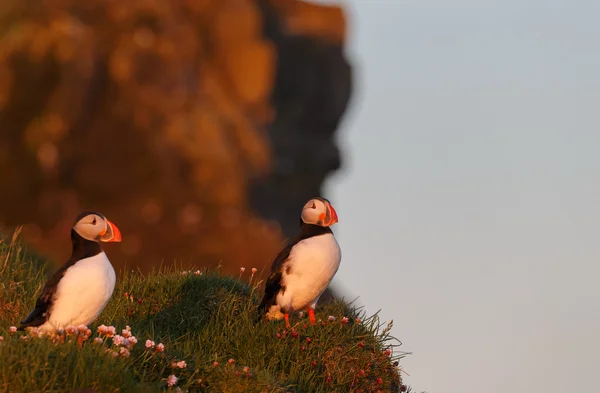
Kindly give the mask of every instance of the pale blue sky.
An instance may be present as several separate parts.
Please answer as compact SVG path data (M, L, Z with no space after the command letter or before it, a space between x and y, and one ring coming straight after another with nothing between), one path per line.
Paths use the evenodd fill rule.
M600 1L509 0L499 1L476 0L345 0L349 8L350 38L348 52L355 66L356 88L351 107L339 133L346 169L329 180L327 191L341 219L335 230L343 250L343 262L335 281L360 298L370 313L382 308L382 316L395 322L394 332L403 342L403 349L415 353L404 360L408 384L431 393L533 393L598 391L597 371L600 363Z

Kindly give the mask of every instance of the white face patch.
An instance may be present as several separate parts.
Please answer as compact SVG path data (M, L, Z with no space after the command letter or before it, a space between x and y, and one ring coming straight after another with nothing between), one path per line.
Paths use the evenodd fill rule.
M308 224L312 224L317 225L327 213L327 208L326 204L322 201L318 199L312 199L307 202L303 208L301 215L302 221Z
M97 241L107 230L107 224L104 218L98 215L94 214L89 214L82 218L75 224L73 228L79 235L88 240Z

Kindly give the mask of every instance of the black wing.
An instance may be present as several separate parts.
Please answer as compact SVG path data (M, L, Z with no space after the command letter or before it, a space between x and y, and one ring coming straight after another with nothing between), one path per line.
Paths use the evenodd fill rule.
M282 249L273 262L271 266L271 270L265 286L265 294L258 309L259 319L261 319L267 308L275 304L277 295L281 290L285 290L285 287L282 287L281 283L283 268L285 263L288 259L294 243L290 243L286 247Z
M19 331L27 327L35 327L40 326L48 320L50 308L54 299L58 284L65 272L72 264L67 264L54 273L52 277L47 281L36 302L34 309L24 320L20 322Z

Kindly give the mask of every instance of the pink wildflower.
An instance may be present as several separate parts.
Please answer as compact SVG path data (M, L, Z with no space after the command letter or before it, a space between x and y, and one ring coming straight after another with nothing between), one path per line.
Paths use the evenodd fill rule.
M17 329L15 326L10 326L9 329L10 334L13 335L16 333Z
M122 331L122 336L126 338L128 338L132 335L130 330L124 329Z
M151 340L147 339L145 343L145 347L148 349L154 348L155 346L155 342Z
M361 322L360 318L356 318L355 321L356 325L357 324Z
M115 335L113 338L113 344L119 346L117 345L122 345L124 342L125 338L119 335Z
M77 329L79 333L85 333L88 329L87 325L83 324L81 324L77 326Z
M128 357L130 356L130 352L127 348L121 347L119 351L119 355L123 357Z
M132 346L138 343L138 341L136 337L134 336L130 336L128 339L130 345Z
M240 268L240 273L244 273L245 272L245 268L243 267Z
M105 334L109 337L114 337L112 336L116 335L116 328L113 326L107 326Z
M344 325L348 323L349 319L347 317L343 317L341 321Z
M197 270L193 273L196 275L200 275L203 273L199 270Z
M231 365L235 364L235 360L232 358L228 360L228 363Z
M96 337L93 341L94 343L101 344L103 343L103 339L99 337Z
M177 384L178 378L174 375L170 375L167 379L166 381L168 386L171 387Z
M298 318L303 318L304 314L304 311L299 311L298 316L300 317Z
M97 332L102 335L105 334L106 334L107 330L107 326L106 326L103 324L101 325L97 328Z
M388 356L390 356L391 352L389 349L386 349L385 351L385 355Z
M335 317L331 315L328 317L328 321L330 321L330 322L335 320Z
M247 374L250 372L250 368L247 366L246 365L243 369L243 372Z
M74 326L70 325L68 326L67 326L65 330L68 336L69 335L76 335L78 332L77 328Z
M180 361L176 363L176 367L180 368L181 369L186 368L187 366L186 362L182 360L183 361Z
M0 342L4 340L3 336L0 336Z
M257 271L258 269L257 268L252 268L251 270L253 276Z
M164 344L160 343L158 344L157 344L155 348L156 352L164 352Z
M213 367L218 367L219 365L220 364L216 361L214 362L213 363Z

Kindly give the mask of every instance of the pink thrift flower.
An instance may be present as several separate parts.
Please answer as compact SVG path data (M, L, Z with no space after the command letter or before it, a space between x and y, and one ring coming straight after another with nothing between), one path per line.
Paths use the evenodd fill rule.
M361 322L360 318L356 318L355 320L355 324L356 322L357 324Z
M187 366L186 362L182 360L183 361L180 361L176 363L176 367L180 368L181 369L186 368Z
M103 343L103 339L99 337L96 337L93 341L94 343L101 344Z
M121 347L119 351L119 355L123 357L128 357L130 356L130 352L127 348Z
M166 381L168 386L171 387L177 384L178 378L174 375L170 375L167 379Z
M231 365L235 364L235 360L231 358L231 359L228 360L228 363Z
M158 345L157 343L155 350L156 348L156 352L164 352L164 344L160 343Z
M77 326L77 329L79 333L85 333L88 329L87 325L83 324L81 324Z
M250 369L248 366L246 366L243 368L243 372L247 374L249 373Z
M122 336L126 338L128 338L132 335L131 334L130 330L124 329L122 331Z
M155 342L148 339L145 343L145 347L148 349L154 348L155 344Z
M197 270L193 273L196 275L201 275L202 274L200 270Z
M245 268L243 267L240 268L240 273L244 273L245 272Z
M213 367L218 367L219 365L220 364L216 361L214 362L213 363Z
M131 327L128 325L126 325L125 330L130 331L131 331Z
M108 326L105 333L108 337L112 337L112 336L116 335L116 328L113 326Z
M65 330L68 336L69 335L73 335L77 334L78 331L76 327L71 325L68 325Z
M104 324L100 325L97 329L97 332L100 334L106 334L107 330L107 326L106 326Z
M136 337L134 336L130 336L128 339L130 345L132 346L138 343L138 341Z
M304 311L300 311L298 314L299 318L303 318L304 314Z
M347 317L343 317L341 321L344 325L348 323L349 319Z
M15 326L10 326L9 329L10 334L12 335L16 333L17 329Z
M4 339L3 336L0 336L0 341L1 343Z
M113 344L118 346L123 344L125 339L125 338L119 335L115 335L112 340L113 340Z
M251 273L252 271L252 275L254 275L257 271L259 269L255 268L252 268Z
M335 317L331 315L328 317L328 321L334 321L335 319Z

